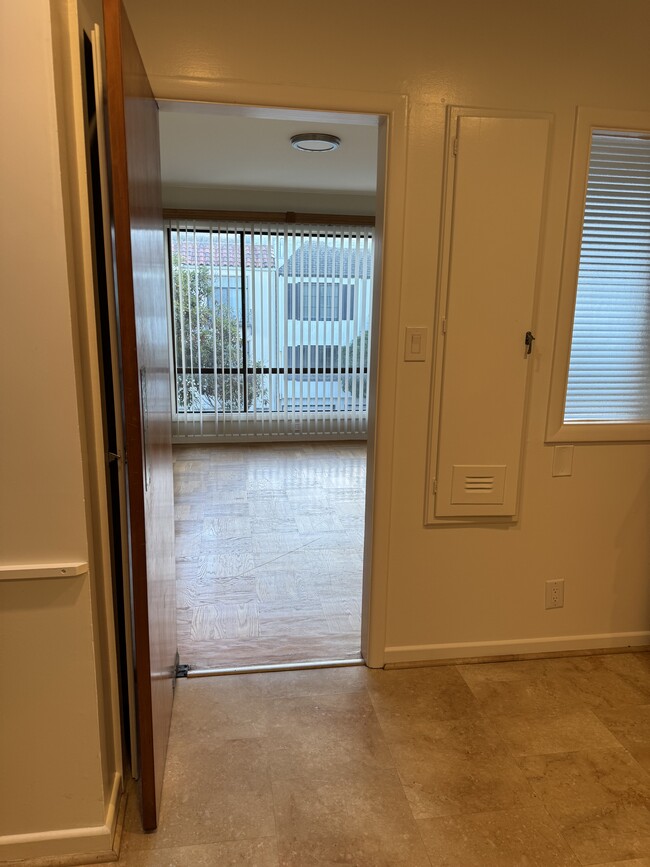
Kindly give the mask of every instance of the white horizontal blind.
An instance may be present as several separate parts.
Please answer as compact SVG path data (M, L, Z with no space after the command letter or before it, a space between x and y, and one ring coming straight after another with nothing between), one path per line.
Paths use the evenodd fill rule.
M593 131L592 138L569 371L564 417L565 422L646 422L650 417L650 137L631 132Z
M365 227L253 223L172 221L168 226L173 317L173 358L177 436L235 439L297 436L364 437L367 431L367 391L373 281L373 231Z

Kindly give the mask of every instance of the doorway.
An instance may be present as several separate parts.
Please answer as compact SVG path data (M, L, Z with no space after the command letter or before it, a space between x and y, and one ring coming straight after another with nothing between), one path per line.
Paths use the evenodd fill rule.
M361 638L368 418L372 411L369 387L373 313L379 282L374 272L378 116L346 115L161 102L161 157L167 237L173 417L179 658L193 673L283 665L361 661ZM332 135L342 144L335 154L305 154L291 148L291 137L304 130Z

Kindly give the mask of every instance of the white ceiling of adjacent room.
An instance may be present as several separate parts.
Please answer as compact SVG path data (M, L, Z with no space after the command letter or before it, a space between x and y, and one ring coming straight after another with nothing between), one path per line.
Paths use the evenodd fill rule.
M307 119L285 119L242 116L197 110L176 110L172 107L160 111L161 155L163 184L170 186L254 190L292 190L306 192L359 194L373 196L376 188L377 126L368 124L316 122ZM325 154L303 153L291 147L290 136L307 132L329 133L341 138L341 146L336 150Z

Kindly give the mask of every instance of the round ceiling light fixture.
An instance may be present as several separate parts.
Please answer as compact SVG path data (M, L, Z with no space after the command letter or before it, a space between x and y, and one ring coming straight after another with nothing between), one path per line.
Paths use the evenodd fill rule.
M292 145L295 149L307 152L320 153L333 151L340 147L341 142L340 138L332 134L318 133L305 133L292 136L290 140Z

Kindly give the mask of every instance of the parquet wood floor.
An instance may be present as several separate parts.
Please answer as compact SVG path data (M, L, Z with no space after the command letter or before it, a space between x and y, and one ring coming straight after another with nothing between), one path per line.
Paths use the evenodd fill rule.
M338 443L227 445L174 446L178 637L180 660L195 667L216 667L359 658L365 494L366 450L365 443Z

